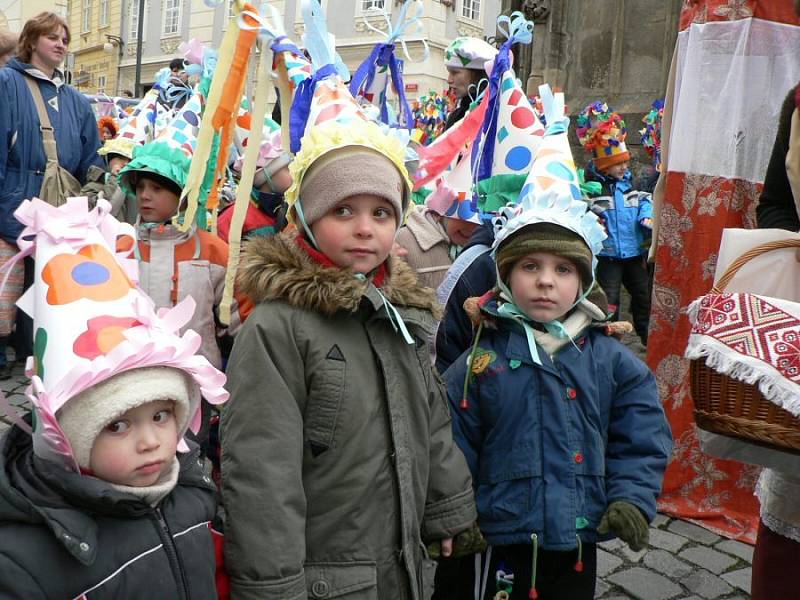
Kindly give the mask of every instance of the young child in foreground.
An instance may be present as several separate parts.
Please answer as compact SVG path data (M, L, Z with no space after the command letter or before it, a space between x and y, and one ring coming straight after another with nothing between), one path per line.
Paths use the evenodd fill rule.
M510 599L591 600L594 596L596 568L596 541L614 533L636 551L647 546L649 521L653 519L672 440L651 371L596 323L605 321L607 308L588 301L586 290L593 290L595 256L604 235L596 217L568 197L565 209L526 201L501 219L494 247L498 277L497 288L472 304L472 316L479 324L473 349L457 360L445 374L456 441L464 452L474 478L480 528L489 543L487 581L481 582L485 600L510 590ZM602 293L589 296L602 305ZM552 204L564 206L563 198Z
M36 300L37 343L32 386L28 393L35 410L6 433L0 445L0 597L31 600L148 598L215 599L215 549L209 525L216 513L216 489L203 471L196 447L188 449L182 441L188 429L197 430L201 394L215 404L225 400L224 376L195 352L200 343L193 331L179 337L173 328L191 315L190 302L158 317L151 303L128 278L109 247L81 237L96 227L110 207L104 199L97 202L102 215L88 218L85 198L78 198L57 209L65 216L63 227L54 228L69 241L55 240L56 252L48 256L41 251L53 223L53 207L42 206L22 234L29 240L36 226L44 228L36 237L38 276L31 291ZM32 206L26 202L17 213Z
M373 123L358 119L351 123L326 122L307 134L291 168L294 181L286 196L298 230L249 240L240 264L239 285L256 305L237 337L228 367L232 402L221 418L223 496L226 508L226 560L234 599L305 600L309 597L388 598L403 600L431 598L435 563L427 558L423 542L440 542L445 554L457 551L476 521L472 487L464 458L453 441L444 390L431 369L426 341L434 329L434 292L419 285L409 266L389 254L409 205L410 186L403 162L405 149Z

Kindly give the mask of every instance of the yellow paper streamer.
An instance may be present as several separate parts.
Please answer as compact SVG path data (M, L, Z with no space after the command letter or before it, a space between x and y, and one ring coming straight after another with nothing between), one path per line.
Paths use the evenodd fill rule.
M268 43L262 43L260 61L258 67L258 78L252 115L250 132L232 217L229 235L229 255L222 301L220 305L219 314L220 321L226 325L230 323L232 303L240 255L242 230L250 200L263 131L263 125L270 97L274 92L270 76L272 61L272 53Z
M187 200L187 206L183 222L178 225L181 230L187 230L195 220L201 187L205 176L208 160L210 156L215 132L212 123L212 118L220 102L225 81L233 58L239 31L238 18L232 18L228 25L228 29L220 46L217 64L204 111L198 135L197 145L192 160L185 187L182 192L181 202ZM240 7L237 1L237 9Z

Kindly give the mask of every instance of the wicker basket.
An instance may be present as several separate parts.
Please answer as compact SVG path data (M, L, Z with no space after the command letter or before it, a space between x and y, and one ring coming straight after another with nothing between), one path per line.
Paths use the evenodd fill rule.
M698 427L707 431L750 441L775 448L800 452L800 419L766 399L755 386L737 380L716 372L707 366L703 358L690 361L690 386L695 408L694 415ZM720 294L743 265L753 258L769 251L782 248L800 248L800 242L792 240L783 240L759 245L744 254L731 264L712 290L711 294Z

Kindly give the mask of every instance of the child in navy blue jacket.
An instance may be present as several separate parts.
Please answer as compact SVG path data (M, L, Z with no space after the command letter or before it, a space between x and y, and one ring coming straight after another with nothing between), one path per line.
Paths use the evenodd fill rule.
M631 311L635 330L643 344L647 344L650 307L650 287L646 261L652 229L652 209L651 194L634 189L629 165L630 155L625 144L627 132L624 121L604 103L596 102L586 107L578 118L577 133L585 149L594 155L586 167L586 182L599 182L602 188L600 194L590 199L590 207L603 219L608 236L598 257L597 278L606 295L614 313L614 321L619 319L620 288L623 284L631 296Z
M498 276L497 287L467 308L479 323L474 346L457 360L445 374L456 441L464 453L473 476L480 528L490 545L480 572L489 574L478 585L485 600L510 589L510 599L590 600L594 597L597 541L615 534L636 551L645 547L671 445L671 436L651 371L617 340L607 334L606 311L601 293L593 293L595 256L605 236L596 216L586 211L583 202L534 193L497 221L498 232L493 246Z

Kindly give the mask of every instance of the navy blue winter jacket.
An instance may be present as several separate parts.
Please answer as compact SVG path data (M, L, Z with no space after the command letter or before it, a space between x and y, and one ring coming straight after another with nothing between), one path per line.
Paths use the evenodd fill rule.
M652 217L652 203L650 194L632 189L632 175L628 170L621 181L607 176L596 169L594 162L590 161L586 170L586 180L599 182L602 186L602 195L590 199L594 204L607 207L600 216L604 219L608 237L603 243L603 248L598 255L617 259L625 259L640 256L647 252L646 239L651 232L640 224L643 219Z
M565 345L552 359L540 348L541 367L532 362L524 331L517 323L496 319L496 301L490 300L482 310L498 328L483 328L470 376L467 408L460 407L469 353L465 352L445 374L456 441L464 453L473 476L480 528L490 544L531 543L531 533L538 533L541 548L565 551L577 547L576 534L585 542L597 542L596 528L610 502L623 499L638 507L650 521L656 513L656 502L671 449L671 435L650 370L617 340L605 335L600 329L590 327L572 344Z
M12 58L5 68L0 69L0 237L14 244L23 227L12 214L22 201L38 195L41 189L46 159L41 139L40 122L30 91L25 81L26 72L31 73L38 82L54 132L60 165L72 174L81 184L85 184L88 168L92 165L103 167L102 159L97 155L100 143L95 117L88 101L69 85L57 84L30 65Z
M475 260L463 274L456 284L444 309L444 315L436 334L436 367L439 373L443 374L451 364L472 342L472 325L463 308L464 301L472 297L480 297L493 288L496 283L495 263L488 250L494 241L493 227L489 224L478 227L463 248L462 252L477 244L487 246L487 252Z

